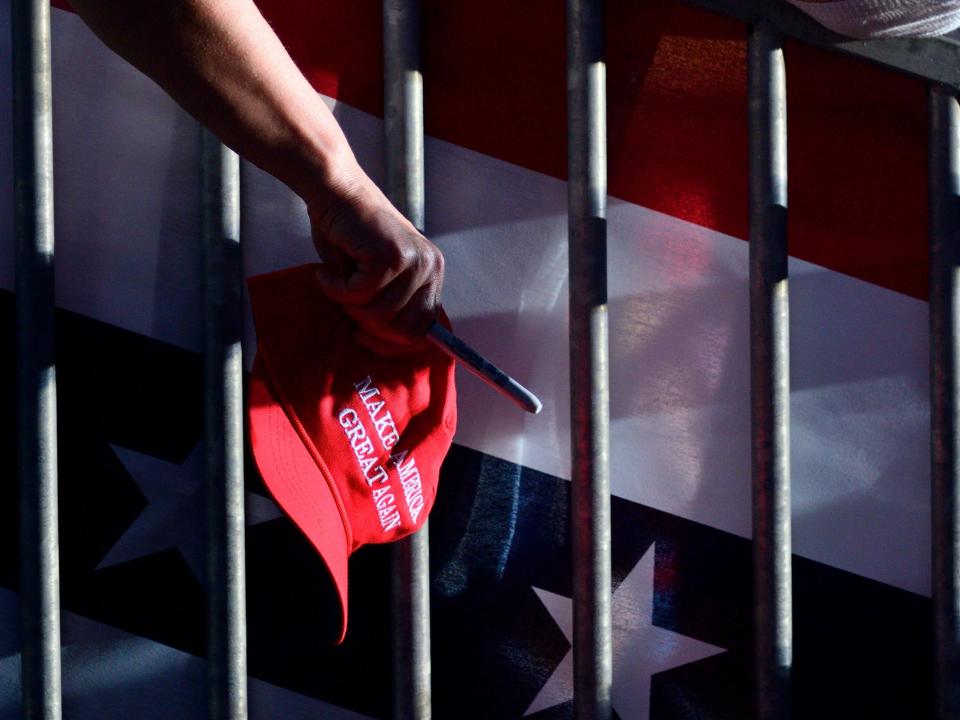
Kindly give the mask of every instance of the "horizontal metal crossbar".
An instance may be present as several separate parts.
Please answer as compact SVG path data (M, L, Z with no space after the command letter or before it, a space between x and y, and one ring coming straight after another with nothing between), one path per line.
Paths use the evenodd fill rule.
M856 40L841 36L824 27L784 0L683 0L688 4L754 24L765 19L771 27L785 35L800 41L855 57L928 81L940 83L960 90L960 42L948 37L916 38L885 38L866 40Z

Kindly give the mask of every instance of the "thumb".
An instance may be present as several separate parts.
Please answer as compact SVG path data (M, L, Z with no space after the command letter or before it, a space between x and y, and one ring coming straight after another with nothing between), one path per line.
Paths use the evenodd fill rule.
M342 302L341 298L345 297L348 292L349 273L335 263L322 260L320 265L316 269L315 277L324 292L332 299L337 302Z

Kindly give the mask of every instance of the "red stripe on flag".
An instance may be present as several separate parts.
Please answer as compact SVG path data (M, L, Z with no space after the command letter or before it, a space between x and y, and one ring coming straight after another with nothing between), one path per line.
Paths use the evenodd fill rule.
M926 298L926 109L924 84L866 64L798 44L787 46L790 190L790 255L917 297ZM745 25L671 0L607 0L609 187L612 195L740 238L747 235L747 166ZM562 4L538 0L518 3L506 0L465 1L423 0L423 63L426 130L430 135L562 179L566 174L564 23ZM258 4L316 89L370 113L382 115L382 59L380 3L369 0L260 0Z

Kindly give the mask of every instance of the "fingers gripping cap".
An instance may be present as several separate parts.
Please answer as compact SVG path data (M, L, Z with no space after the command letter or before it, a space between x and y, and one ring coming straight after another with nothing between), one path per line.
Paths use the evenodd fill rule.
M450 446L456 425L456 401L453 360L433 349L400 358L383 358L353 342L354 322L322 292L315 277L316 265L306 265L252 278L248 282L258 337L258 349L250 385L249 428L254 457L266 486L280 506L319 552L334 582L342 611L338 642L342 642L347 628L348 556L362 545L397 541L422 527L435 500L440 466Z

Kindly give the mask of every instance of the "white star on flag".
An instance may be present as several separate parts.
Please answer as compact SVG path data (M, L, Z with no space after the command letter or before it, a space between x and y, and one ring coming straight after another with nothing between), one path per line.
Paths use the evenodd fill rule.
M648 550L612 595L613 674L612 703L621 720L648 720L650 711L650 688L652 675L720 653L726 649L653 625L654 544ZM526 711L524 716L573 699L573 653L571 648ZM537 588L533 588L568 640L572 642L572 599Z
M182 464L173 463L129 449L113 445L111 447L130 475L137 482L147 501L147 505L98 565L99 569L156 553L171 548L176 548L201 584L206 585L204 550L205 516L203 484L204 474L204 444L200 442ZM245 501L245 524L249 526L281 517L282 513L272 501L247 491Z

